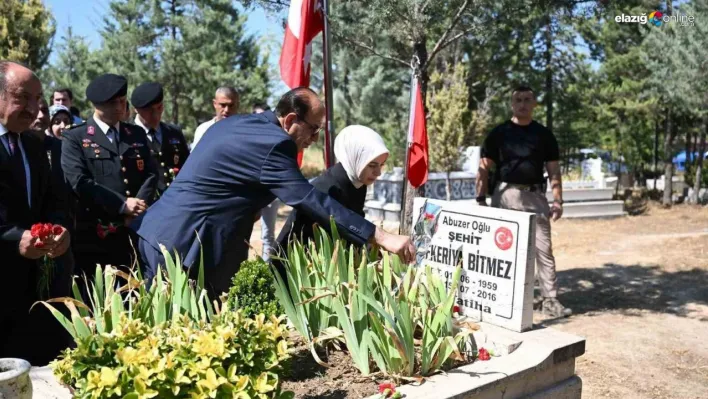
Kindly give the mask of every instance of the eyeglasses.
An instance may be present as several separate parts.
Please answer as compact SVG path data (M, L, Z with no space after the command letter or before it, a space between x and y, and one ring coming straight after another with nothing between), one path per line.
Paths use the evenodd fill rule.
M305 118L299 115L297 115L298 119L306 125L313 131L312 136L316 136L317 135L321 132L322 128L318 125L309 123Z

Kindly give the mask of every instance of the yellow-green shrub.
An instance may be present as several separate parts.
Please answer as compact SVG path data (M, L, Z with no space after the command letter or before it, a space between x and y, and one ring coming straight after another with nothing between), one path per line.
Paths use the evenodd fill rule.
M60 358L51 364L55 374L65 384L73 387L77 398L233 398L293 398L292 392L280 392L278 373L284 360L288 357L284 326L281 319L273 317L267 321L262 315L250 320L237 312L223 312L210 322L192 320L187 315L151 328L139 319L129 319L123 314L111 333L91 334L78 340L76 349L67 349Z

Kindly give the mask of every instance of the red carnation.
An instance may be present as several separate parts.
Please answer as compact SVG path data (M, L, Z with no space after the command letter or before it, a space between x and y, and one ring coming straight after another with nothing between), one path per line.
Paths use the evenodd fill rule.
M460 307L458 305L454 305L453 308L453 313L460 313Z
M34 243L34 247L40 249L45 247L45 243L41 241L37 241Z
M110 224L108 227L108 232L111 233L116 233L117 229L113 224Z
M42 226L40 238L45 239L52 235L53 227L54 226L50 223L47 223Z
M384 395L384 397L388 398L395 394L395 385L392 383L383 383L379 385L378 389L379 393Z
M33 224L31 228L31 236L34 238L39 238L41 234L41 229L42 231L43 225L41 224Z
M64 229L63 228L62 226L58 225L54 225L52 229L52 231L53 235L58 236L62 234Z
M102 225L100 223L98 224L97 225L97 231L96 231L99 238L104 239L106 235L105 231Z
M180 169L177 167L176 167L172 169L173 173L176 174L178 173Z
M482 361L485 361L490 360L491 357L489 353L486 349L482 348L480 348L478 352L478 359Z

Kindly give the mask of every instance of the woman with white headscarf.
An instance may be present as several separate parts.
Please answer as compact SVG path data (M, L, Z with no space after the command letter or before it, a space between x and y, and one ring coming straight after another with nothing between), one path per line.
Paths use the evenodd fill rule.
M363 216L367 187L377 180L388 157L389 152L381 136L373 130L367 127L359 125L352 125L345 128L337 135L334 145L334 152L338 162L313 181L313 186L321 192L326 193L349 209ZM293 210L285 224L278 238L279 248L287 248L288 241L297 237L303 244L314 237L313 228L314 221L304 214ZM330 226L323 226L328 230Z

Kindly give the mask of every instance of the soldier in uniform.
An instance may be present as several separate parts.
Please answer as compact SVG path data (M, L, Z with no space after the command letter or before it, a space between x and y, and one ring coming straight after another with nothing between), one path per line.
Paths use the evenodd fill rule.
M94 104L94 114L84 123L64 133L61 164L67 181L78 201L76 213L76 235L74 250L77 271L86 273L89 279L94 275L96 264L132 266L135 258L130 229L126 227L133 219L145 211L154 199L157 182L156 166L150 152L150 146L144 130L137 126L120 121L124 115L127 99L127 81L122 75L106 74L95 78L86 88L86 98Z
M161 195L165 191L184 164L189 154L189 148L182 132L178 127L160 121L164 110L163 99L163 88L161 84L154 82L148 82L140 85L133 90L131 97L131 102L136 111L135 124L143 128L147 134L151 153L157 164L158 177L157 196Z

